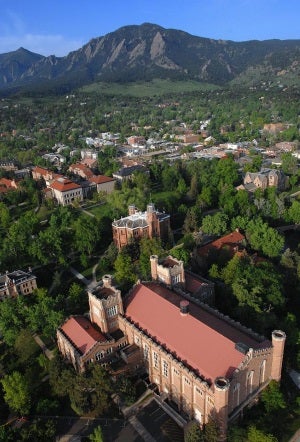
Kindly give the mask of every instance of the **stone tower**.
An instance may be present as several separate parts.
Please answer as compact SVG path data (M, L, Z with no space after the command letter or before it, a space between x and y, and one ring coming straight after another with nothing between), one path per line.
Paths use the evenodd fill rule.
M282 364L283 358L284 349L286 338L286 333L280 330L274 330L272 333L272 337L273 355L272 359L271 378L276 381L280 381L281 377Z
M102 280L102 284L93 291L88 293L90 310L90 320L100 328L103 333L109 333L118 329L118 315L124 313L123 308L123 304L120 290L117 290L112 284L112 279L110 275L105 275Z

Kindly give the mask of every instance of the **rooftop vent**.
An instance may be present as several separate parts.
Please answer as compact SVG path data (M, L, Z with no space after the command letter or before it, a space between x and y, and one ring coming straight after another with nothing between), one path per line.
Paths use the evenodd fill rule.
M180 314L183 315L187 315L189 312L189 301L185 300L181 300L183 301L180 301Z

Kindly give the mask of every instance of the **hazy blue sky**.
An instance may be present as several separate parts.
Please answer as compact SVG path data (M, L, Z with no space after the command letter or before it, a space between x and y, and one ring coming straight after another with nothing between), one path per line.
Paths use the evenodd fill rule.
M21 46L34 52L46 55L54 54L58 56L62 56L80 47L92 38L102 36L123 26L148 22L157 24L167 28L179 29L194 35L216 39L243 41L255 39L262 40L275 38L282 39L300 39L300 0L115 0L0 0L0 53L16 50Z

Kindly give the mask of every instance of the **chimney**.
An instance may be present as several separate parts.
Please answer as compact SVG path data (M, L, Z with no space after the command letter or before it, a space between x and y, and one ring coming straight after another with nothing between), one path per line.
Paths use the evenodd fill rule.
M189 301L185 300L181 300L183 301L180 301L180 313L182 316L186 316L189 312Z
M111 287L112 279L111 275L104 275L102 279L103 283L103 287L107 287L105 288Z

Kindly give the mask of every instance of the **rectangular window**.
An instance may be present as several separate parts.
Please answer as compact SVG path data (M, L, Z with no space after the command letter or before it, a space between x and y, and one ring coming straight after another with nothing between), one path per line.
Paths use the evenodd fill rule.
M164 359L163 362L163 375L166 377L168 377L169 371L169 365Z
M104 352L100 352L96 354L95 353L95 358L97 361L103 358L104 358Z
M144 359L148 361L149 359L149 346L146 344L144 344Z
M191 385L191 383L189 379L185 377L184 380L185 384L190 385Z
M139 336L135 335L134 340L136 345L139 345L140 344L140 340Z
M199 387L195 387L195 390L198 395L203 396L203 392L202 391Z

